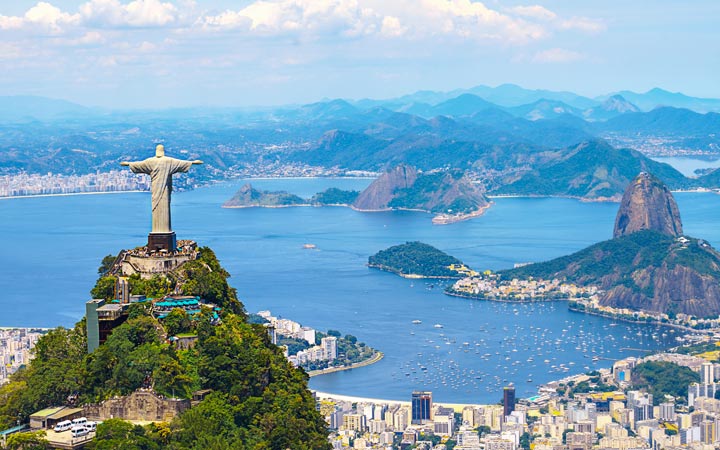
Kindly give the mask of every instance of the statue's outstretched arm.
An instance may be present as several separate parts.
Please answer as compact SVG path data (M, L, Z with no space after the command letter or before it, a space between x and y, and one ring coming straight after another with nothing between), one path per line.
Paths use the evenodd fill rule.
M192 161L192 165L193 164L195 165L196 164L200 165L198 164L204 164L202 160L196 160Z

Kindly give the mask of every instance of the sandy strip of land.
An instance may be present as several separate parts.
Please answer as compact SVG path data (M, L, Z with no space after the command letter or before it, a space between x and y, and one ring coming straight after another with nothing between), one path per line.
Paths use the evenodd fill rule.
M334 394L312 390L318 399L323 399L357 402L362 402L380 404L389 404L410 405L410 401L405 401L382 399ZM433 402L434 405L439 405L443 407L454 409L457 412L461 412L463 408L470 406L486 406L488 405L474 404L465 404L449 403ZM407 396L410 396L410 391Z

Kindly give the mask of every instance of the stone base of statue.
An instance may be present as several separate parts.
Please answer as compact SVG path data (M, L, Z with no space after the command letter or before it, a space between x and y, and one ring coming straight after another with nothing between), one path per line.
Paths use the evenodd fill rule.
M134 249L121 251L109 274L122 277L127 277L137 274L144 279L152 278L153 276L167 274L177 269L187 262L196 260L199 256L199 252L196 242L189 240L178 240L174 251L163 251L151 250L147 247L138 247Z
M171 253L175 252L177 245L176 235L175 232L170 232L168 233L150 233L148 236L148 242L147 247L148 251L152 252L164 250Z

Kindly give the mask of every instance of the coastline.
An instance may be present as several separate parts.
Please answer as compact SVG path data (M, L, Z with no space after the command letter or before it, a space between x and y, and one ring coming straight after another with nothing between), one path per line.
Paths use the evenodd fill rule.
M570 298L561 298L553 299L549 298L531 299L513 300L499 299L481 298L469 295L465 295L458 293L452 292L445 290L444 293L445 295L463 298L480 301L487 301L505 303L530 303L553 302L558 302L574 300Z
M491 202L483 207L477 210L470 213L453 215L441 214L436 215L432 220L432 225L446 225L455 223L463 221L482 216L495 202Z
M600 312L599 311L583 309L567 305L570 311L592 315L625 322L629 323L642 324L661 326L665 326L681 330L690 333L699 333L712 334L712 330L695 329L681 325L655 320L650 321L642 320L634 320L618 315Z
M49 194L31 194L27 195L7 196L0 196L0 200L21 199L33 198L52 197L78 196L83 195L95 195L116 194L139 193L147 193L150 191L144 190L128 190L126 191L108 191L86 192L69 193Z
M321 400L325 399L345 401L349 401L354 403L358 403L362 402L380 404L393 404L407 406L411 404L411 401L398 400L382 399L334 394L310 389L317 398ZM455 412L462 412L462 409L469 406L487 406L483 404L457 403L453 403L437 402L433 401L433 404L448 408L452 408Z
M383 265L373 264L367 264L367 267L376 269L395 274L404 278L409 279L451 279L458 280L462 278L462 276L428 276L417 274L406 274L402 273L397 270Z
M342 371L351 370L357 368L368 366L378 362L384 358L384 353L380 351L376 351L376 352L370 359L352 364L349 366L334 367L323 369L311 371L307 372L310 378L314 377L328 374Z

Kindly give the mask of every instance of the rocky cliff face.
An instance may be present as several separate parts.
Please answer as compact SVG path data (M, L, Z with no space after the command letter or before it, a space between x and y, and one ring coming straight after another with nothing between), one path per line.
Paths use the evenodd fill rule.
M670 312L686 314L699 317L717 316L720 312L720 285L717 280L720 272L720 254L703 241L692 239L686 243L672 247L657 266L640 267L631 274L634 284L619 284L609 283L608 290L600 296L600 304L605 306L666 313ZM688 258L677 253L688 251L703 251L705 258L700 258L701 262Z
M653 230L671 236L679 236L683 234L682 225L678 208L676 203L668 188L658 179L649 173L641 172L630 184L625 191L616 218L613 236L617 238L642 230Z
M413 167L405 165L400 165L392 170L383 174L362 192L360 194L353 204L354 208L364 211L373 211L390 209L389 204L395 197L395 193L399 190L411 187L415 182L418 176L417 172Z
M442 215L451 222L453 218L460 220L481 214L489 203L482 190L465 177L461 170L435 171L419 174L413 167L401 165L378 178L364 191L360 194L352 206L356 209L365 211L395 209L408 209L425 211Z

